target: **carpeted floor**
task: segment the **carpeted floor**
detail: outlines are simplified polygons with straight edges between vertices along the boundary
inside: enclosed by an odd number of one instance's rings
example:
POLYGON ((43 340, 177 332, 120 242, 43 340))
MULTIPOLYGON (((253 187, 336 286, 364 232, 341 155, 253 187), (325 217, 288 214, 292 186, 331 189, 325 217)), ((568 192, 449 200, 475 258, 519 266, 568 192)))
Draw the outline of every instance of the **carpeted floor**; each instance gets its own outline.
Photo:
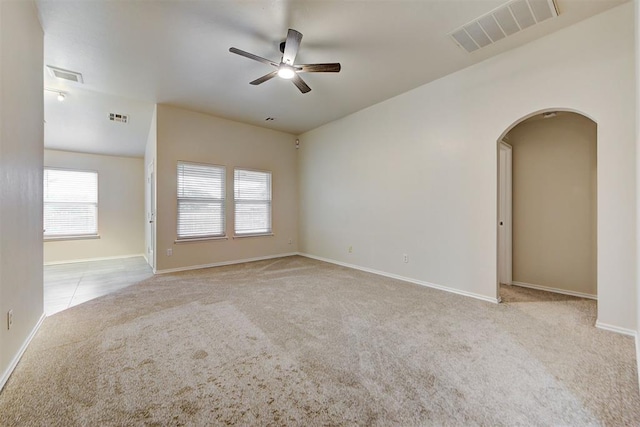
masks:
POLYGON ((633 339, 595 328, 596 302, 512 287, 503 290, 504 304, 497 305, 300 257, 289 258, 159 276, 48 317, 0 395, 0 426, 150 425, 363 425, 386 426, 436 425, 640 425, 640 407, 633 339))

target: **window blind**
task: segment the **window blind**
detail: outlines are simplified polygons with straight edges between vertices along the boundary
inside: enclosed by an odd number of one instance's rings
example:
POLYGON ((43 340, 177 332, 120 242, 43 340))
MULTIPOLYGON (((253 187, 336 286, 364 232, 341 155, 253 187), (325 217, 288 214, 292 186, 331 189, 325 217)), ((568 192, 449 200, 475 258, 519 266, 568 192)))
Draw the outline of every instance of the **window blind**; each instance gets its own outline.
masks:
POLYGON ((221 166, 178 162, 177 171, 177 198, 178 202, 177 229, 178 238, 221 237, 225 235, 225 168, 221 166))
POLYGON ((264 172, 238 169, 234 169, 234 176, 235 227, 235 235, 267 234, 272 232, 271 207, 272 197, 271 172, 264 172))
POLYGON ((97 172, 44 168, 44 233, 44 237, 69 236, 96 235, 98 231, 97 227, 98 205, 98 177, 97 172))

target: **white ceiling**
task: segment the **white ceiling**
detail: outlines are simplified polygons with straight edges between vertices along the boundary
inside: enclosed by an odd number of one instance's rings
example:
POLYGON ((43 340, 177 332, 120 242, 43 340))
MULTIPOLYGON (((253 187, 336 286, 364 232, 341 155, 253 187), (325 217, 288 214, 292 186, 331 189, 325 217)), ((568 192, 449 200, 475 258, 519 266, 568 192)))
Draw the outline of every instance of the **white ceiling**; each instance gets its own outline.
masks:
POLYGON ((54 93, 45 92, 45 147, 76 151, 135 156, 143 155, 154 103, 166 103, 251 124, 298 134, 354 112, 536 39, 622 3, 627 0, 556 0, 560 15, 470 54, 454 44, 448 35, 451 31, 505 3, 501 0, 472 0, 266 1, 75 1, 39 0, 38 5, 45 34, 45 64, 80 72, 84 78, 84 85, 71 84, 45 75, 45 87, 64 89, 68 96, 64 103, 58 102, 54 93), (303 95, 288 81, 275 78, 257 87, 248 83, 274 69, 269 66, 229 53, 231 46, 280 62, 279 43, 284 40, 288 28, 294 28, 304 35, 296 63, 340 62, 343 70, 338 74, 303 74, 312 91, 303 95), (131 116, 128 125, 110 123, 106 117, 114 109, 131 116), (265 117, 274 117, 275 121, 265 122, 265 117))
MULTIPOLYGON (((143 156, 150 125, 154 104, 147 101, 140 101, 109 94, 96 92, 67 85, 65 90, 66 96, 63 102, 58 102, 56 92, 44 91, 45 103, 45 148, 60 150, 135 157, 143 156), (124 113, 129 115, 129 122, 126 124, 109 121, 109 113, 124 113)), ((56 84, 57 89, 64 86, 60 84, 56 84)), ((54 87, 53 83, 44 87, 54 87)))

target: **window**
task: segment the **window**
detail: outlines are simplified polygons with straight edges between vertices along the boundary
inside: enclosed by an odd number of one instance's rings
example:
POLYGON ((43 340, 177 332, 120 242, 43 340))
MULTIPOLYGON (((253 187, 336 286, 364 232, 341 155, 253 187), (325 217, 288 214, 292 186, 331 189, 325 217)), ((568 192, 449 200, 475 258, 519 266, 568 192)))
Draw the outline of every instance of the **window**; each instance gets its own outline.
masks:
POLYGON ((265 172, 237 169, 235 169, 234 174, 235 227, 235 234, 240 236, 245 235, 249 235, 270 234, 272 231, 271 218, 271 172, 265 172))
POLYGON ((97 235, 98 197, 98 172, 44 168, 44 237, 65 237, 97 235))
POLYGON ((177 226, 178 239, 221 237, 225 236, 225 168, 221 166, 178 162, 177 171, 177 199, 178 203, 177 226))

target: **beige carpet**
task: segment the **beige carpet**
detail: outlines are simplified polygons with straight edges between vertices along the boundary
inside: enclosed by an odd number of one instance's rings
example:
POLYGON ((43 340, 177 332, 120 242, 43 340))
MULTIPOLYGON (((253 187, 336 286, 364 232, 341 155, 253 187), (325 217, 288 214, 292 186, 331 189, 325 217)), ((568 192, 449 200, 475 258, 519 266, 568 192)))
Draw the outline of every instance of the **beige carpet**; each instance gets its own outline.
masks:
POLYGON ((386 426, 436 425, 640 425, 640 407, 633 339, 593 328, 597 308, 592 301, 515 288, 504 289, 504 304, 492 304, 299 257, 158 276, 112 294, 48 317, 0 395, 0 426, 149 425, 363 425, 386 426))

